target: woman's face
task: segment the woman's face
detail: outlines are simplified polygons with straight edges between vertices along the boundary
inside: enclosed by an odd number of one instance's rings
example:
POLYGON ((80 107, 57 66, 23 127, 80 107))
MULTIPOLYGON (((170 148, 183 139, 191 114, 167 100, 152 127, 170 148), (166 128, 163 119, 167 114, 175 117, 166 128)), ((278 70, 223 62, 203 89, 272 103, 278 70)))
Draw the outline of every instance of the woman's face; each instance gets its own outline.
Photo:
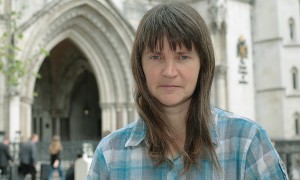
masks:
POLYGON ((175 107, 186 103, 190 104, 190 99, 195 89, 200 69, 200 60, 199 56, 194 47, 194 44, 190 51, 184 46, 177 46, 175 51, 172 51, 170 47, 166 37, 164 37, 163 50, 160 51, 159 48, 151 52, 147 49, 143 52, 142 59, 142 64, 143 70, 145 74, 147 87, 151 95, 153 96, 161 103, 166 107, 175 107))

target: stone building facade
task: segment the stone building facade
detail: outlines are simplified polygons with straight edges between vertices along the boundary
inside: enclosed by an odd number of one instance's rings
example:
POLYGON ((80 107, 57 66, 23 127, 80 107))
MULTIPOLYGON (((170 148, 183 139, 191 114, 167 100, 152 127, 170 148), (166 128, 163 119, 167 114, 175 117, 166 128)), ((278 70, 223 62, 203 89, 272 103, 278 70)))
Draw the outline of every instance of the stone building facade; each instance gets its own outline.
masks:
MULTIPOLYGON (((11 0, 1 5, 1 13, 3 17, 10 8, 20 10, 25 3, 24 16, 18 21, 19 31, 24 35, 23 39, 16 42, 22 50, 18 55, 22 60, 30 57, 41 47, 45 48, 50 54, 49 56, 40 56, 28 67, 35 73, 40 73, 42 78, 38 79, 34 76, 27 76, 22 79, 17 94, 11 94, 7 89, 4 75, 0 74, 0 131, 6 131, 13 140, 22 137, 27 137, 34 132, 39 133, 45 142, 54 134, 60 134, 64 140, 93 139, 100 138, 103 132, 113 131, 135 120, 137 116, 133 99, 133 83, 129 65, 131 49, 136 27, 143 14, 160 0, 125 0, 121 1, 97 0, 21 0, 11 0)), ((300 80, 299 76, 300 62, 300 25, 300 4, 299 0, 256 0, 184 0, 198 10, 207 23, 211 34, 216 52, 216 69, 212 92, 212 104, 257 121, 265 127, 272 139, 297 139, 300 135, 300 80)), ((2 18, 0 22, 2 32, 6 31, 6 19, 2 18)))
MULTIPOLYGON (((3 4, 2 9, 6 10, 11 7, 18 9, 22 3, 28 3, 29 7, 25 12, 24 19, 19 20, 19 30, 23 35, 23 39, 15 43, 23 50, 17 55, 23 59, 30 57, 41 47, 50 53, 48 57, 40 56, 28 67, 35 73, 41 73, 41 79, 29 75, 23 78, 17 93, 12 94, 5 87, 4 77, 1 75, 1 90, 0 94, 1 100, 0 108, 2 113, 0 119, 1 130, 8 132, 12 140, 29 137, 32 132, 40 134, 41 140, 48 141, 54 133, 61 135, 63 140, 94 139, 100 139, 102 130, 114 131, 136 118, 136 114, 132 96, 133 85, 129 66, 130 54, 134 31, 111 2, 103 0, 55 0, 48 2, 40 3, 40 10, 29 9, 38 7, 28 1, 15 1, 11 4, 3 4), (35 98, 34 94, 39 94, 35 98)), ((2 24, 6 24, 3 19, 2 24)))

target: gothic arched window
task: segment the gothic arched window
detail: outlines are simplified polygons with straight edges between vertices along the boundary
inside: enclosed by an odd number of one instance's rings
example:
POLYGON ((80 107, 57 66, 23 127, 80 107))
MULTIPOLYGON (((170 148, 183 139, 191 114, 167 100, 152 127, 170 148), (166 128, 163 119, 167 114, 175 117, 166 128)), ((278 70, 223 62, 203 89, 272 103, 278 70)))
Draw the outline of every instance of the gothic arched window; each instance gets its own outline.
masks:
POLYGON ((299 87, 299 83, 298 80, 299 82, 298 77, 299 79, 298 75, 299 77, 298 70, 296 67, 293 67, 291 71, 292 79, 292 84, 293 90, 297 90, 299 87))
POLYGON ((289 35, 291 40, 294 40, 295 38, 295 22, 293 18, 291 16, 288 21, 289 27, 289 35))

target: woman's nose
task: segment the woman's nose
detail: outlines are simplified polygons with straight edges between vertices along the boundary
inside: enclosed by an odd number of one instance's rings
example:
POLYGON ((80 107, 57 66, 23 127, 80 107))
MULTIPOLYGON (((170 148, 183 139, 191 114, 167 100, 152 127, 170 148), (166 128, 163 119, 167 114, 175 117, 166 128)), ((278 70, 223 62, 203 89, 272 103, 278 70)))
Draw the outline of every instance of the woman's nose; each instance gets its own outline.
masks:
POLYGON ((177 75, 177 71, 176 62, 175 64, 174 60, 166 60, 163 64, 162 75, 166 77, 174 77, 177 75))

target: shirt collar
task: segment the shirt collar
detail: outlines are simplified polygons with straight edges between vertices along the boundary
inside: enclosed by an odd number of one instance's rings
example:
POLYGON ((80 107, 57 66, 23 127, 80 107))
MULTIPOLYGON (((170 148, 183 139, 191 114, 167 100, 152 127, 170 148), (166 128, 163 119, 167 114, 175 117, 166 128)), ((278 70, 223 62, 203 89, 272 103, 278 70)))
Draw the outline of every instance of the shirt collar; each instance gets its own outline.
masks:
MULTIPOLYGON (((137 124, 134 126, 130 136, 125 145, 125 147, 136 146, 140 145, 143 141, 145 141, 147 129, 146 124, 142 119, 138 119, 135 123, 137 124)), ((217 127, 218 115, 213 109, 212 113, 212 117, 210 125, 210 132, 212 143, 216 146, 220 145, 219 144, 219 139, 217 131, 217 127)), ((146 144, 148 143, 146 142, 145 142, 146 144)))
POLYGON ((134 123, 136 123, 135 126, 134 126, 130 136, 125 145, 125 147, 136 146, 138 146, 141 142, 145 140, 145 136, 146 136, 147 129, 146 125, 144 121, 140 119, 139 119, 134 123))
POLYGON ((211 114, 212 116, 210 126, 210 134, 212 142, 215 146, 219 146, 220 142, 219 144, 219 136, 217 130, 218 116, 217 112, 214 111, 216 110, 212 110, 211 114))

